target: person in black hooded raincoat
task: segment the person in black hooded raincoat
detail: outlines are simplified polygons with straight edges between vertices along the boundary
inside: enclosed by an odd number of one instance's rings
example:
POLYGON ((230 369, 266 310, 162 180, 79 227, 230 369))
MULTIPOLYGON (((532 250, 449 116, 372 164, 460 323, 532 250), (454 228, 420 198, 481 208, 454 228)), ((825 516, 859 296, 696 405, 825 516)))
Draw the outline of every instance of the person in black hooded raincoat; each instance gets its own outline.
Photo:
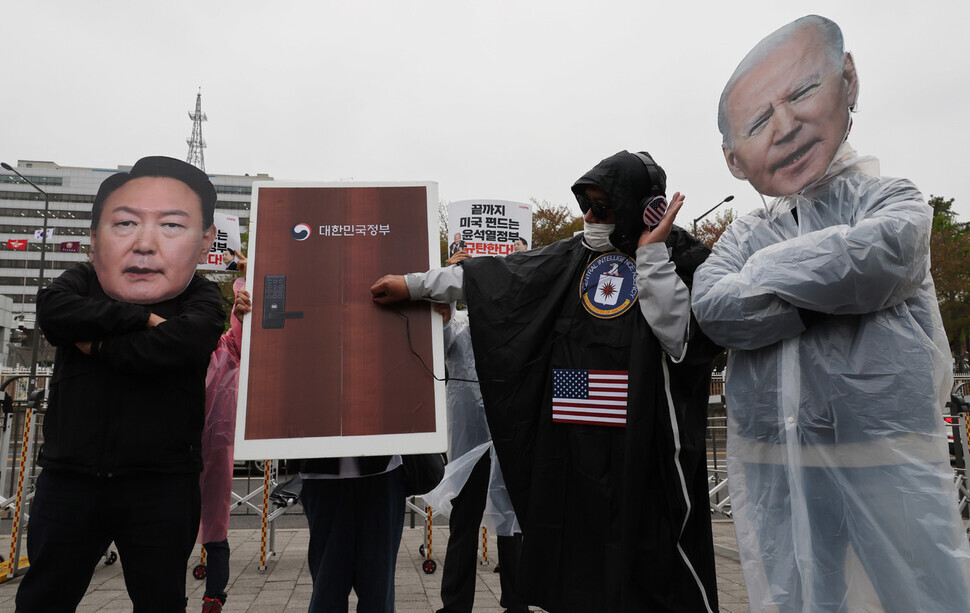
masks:
POLYGON ((705 453, 705 432, 711 361, 719 350, 697 328, 690 311, 690 287, 694 270, 707 256, 709 250, 672 222, 684 199, 678 192, 672 199, 668 214, 651 230, 644 225, 644 211, 664 202, 666 175, 648 154, 622 151, 600 162, 572 186, 587 222, 585 234, 525 253, 465 260, 461 265, 414 274, 382 277, 370 290, 379 304, 408 299, 467 302, 477 369, 489 426, 514 509, 523 531, 519 587, 527 601, 554 613, 601 611, 717 611, 705 453))

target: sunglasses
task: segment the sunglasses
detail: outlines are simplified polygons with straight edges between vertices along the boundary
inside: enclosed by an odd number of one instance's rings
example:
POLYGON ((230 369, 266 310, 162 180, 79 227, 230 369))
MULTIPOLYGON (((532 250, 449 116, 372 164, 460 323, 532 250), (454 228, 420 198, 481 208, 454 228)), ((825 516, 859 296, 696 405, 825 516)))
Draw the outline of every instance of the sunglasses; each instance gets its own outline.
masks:
POLYGON ((592 210, 594 216, 598 219, 602 220, 607 218, 612 207, 607 203, 594 200, 591 199, 583 193, 576 194, 576 195, 582 209, 585 210, 592 210))

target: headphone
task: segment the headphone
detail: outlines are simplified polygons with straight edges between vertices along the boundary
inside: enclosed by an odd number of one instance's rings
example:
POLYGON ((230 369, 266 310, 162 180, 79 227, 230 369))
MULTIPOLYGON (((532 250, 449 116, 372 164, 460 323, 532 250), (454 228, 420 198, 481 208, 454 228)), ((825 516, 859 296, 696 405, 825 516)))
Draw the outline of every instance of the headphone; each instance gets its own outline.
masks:
POLYGON ((668 204, 665 193, 666 175, 646 151, 633 153, 643 163, 647 171, 650 184, 650 193, 641 200, 640 207, 643 223, 649 228, 655 227, 666 212, 668 204))

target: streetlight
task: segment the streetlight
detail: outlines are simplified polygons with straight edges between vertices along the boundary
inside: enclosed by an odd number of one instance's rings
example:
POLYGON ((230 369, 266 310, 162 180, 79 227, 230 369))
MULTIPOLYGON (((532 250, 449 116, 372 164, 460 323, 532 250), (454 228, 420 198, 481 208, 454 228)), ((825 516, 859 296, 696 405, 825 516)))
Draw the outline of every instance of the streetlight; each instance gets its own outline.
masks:
MULTIPOLYGON (((45 202, 44 209, 44 215, 42 235, 42 246, 39 264, 38 290, 42 288, 44 280, 45 257, 47 241, 47 224, 49 208, 49 198, 48 194, 8 164, 4 162, 0 162, 0 167, 5 169, 14 173, 40 193, 44 195, 45 202)), ((32 392, 36 389, 37 369, 37 365, 39 345, 39 329, 37 320, 36 301, 35 308, 34 328, 32 336, 32 353, 30 375, 28 387, 28 397, 30 397, 32 392)))
POLYGON ((716 205, 703 214, 699 217, 693 220, 693 234, 696 238, 697 232, 697 222, 705 217, 716 209, 721 205, 734 199, 734 195, 729 195, 716 205))

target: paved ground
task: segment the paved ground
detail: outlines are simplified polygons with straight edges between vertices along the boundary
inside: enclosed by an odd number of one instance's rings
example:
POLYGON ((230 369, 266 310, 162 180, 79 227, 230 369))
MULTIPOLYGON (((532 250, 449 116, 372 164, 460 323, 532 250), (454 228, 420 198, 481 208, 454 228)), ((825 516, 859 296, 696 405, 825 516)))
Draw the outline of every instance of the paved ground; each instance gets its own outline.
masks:
MULTIPOLYGON (((269 559, 266 571, 259 571, 260 533, 258 529, 231 529, 229 539, 232 552, 229 598, 224 609, 227 613, 241 612, 260 613, 307 611, 311 592, 311 583, 306 566, 306 556, 309 534, 305 528, 277 529, 275 547, 277 555, 269 559)), ((419 523, 417 528, 405 527, 396 572, 396 613, 432 613, 442 604, 439 597, 444 552, 449 532, 446 526, 434 526, 432 534, 433 556, 438 562, 438 571, 426 575, 421 568, 424 558, 419 551, 425 532, 419 523)), ((730 521, 716 521, 714 526, 717 555, 716 560, 721 611, 725 613, 742 613, 747 611, 747 599, 735 548, 733 525, 730 521)), ((119 562, 109 566, 99 565, 86 596, 78 609, 79 613, 131 611, 131 606, 124 585, 119 562)), ((489 565, 479 565, 475 612, 500 613, 504 610, 499 605, 499 577, 493 572, 496 560, 490 559, 489 565)), ((13 600, 20 578, 0 584, 0 611, 13 611, 13 600)), ((190 567, 187 578, 191 612, 200 610, 204 583, 191 577, 190 567)), ((490 537, 488 547, 490 558, 497 550, 494 539, 490 537)), ((355 610, 355 599, 352 593, 350 611, 355 610)), ((199 561, 196 555, 191 562, 192 567, 199 561)))

